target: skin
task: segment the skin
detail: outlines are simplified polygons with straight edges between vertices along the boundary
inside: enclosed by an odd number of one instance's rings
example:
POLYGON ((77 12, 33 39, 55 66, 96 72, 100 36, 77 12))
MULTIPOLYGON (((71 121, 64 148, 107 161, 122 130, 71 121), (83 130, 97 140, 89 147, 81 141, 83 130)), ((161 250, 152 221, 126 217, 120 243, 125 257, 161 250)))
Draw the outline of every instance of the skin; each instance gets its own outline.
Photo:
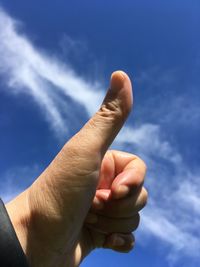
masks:
POLYGON ((134 237, 132 233, 139 226, 139 212, 145 205, 147 201, 147 192, 143 186, 146 169, 145 163, 135 155, 123 152, 108 149, 125 122, 131 110, 133 102, 131 82, 126 73, 118 71, 112 74, 109 90, 100 108, 78 133, 69 140, 50 164, 31 186, 6 205, 10 217, 22 247, 26 255, 31 267, 74 267, 79 266, 82 260, 94 249, 98 247, 108 248, 120 252, 128 252, 134 247, 134 237))

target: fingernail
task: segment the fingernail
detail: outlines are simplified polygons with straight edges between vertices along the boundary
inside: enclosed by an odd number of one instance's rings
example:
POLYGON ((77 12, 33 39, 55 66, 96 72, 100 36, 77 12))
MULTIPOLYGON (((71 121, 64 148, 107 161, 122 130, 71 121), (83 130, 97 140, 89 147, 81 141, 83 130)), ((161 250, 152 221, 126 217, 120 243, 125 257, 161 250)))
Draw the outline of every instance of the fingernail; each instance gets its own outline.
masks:
POLYGON ((89 213, 86 218, 86 223, 93 224, 97 223, 98 220, 98 216, 92 213, 89 213))
POLYGON ((95 209, 100 210, 102 210, 104 207, 104 202, 103 201, 98 199, 98 198, 95 197, 93 204, 95 209))
POLYGON ((114 246, 122 246, 126 243, 125 242, 124 238, 123 238, 119 236, 117 236, 114 240, 114 246))
POLYGON ((124 85, 124 75, 122 71, 116 71, 112 73, 111 78, 111 86, 110 84, 111 88, 112 88, 120 90, 124 85))
POLYGON ((119 186, 116 191, 116 198, 122 198, 128 195, 130 191, 130 188, 128 186, 124 185, 119 185, 119 186))

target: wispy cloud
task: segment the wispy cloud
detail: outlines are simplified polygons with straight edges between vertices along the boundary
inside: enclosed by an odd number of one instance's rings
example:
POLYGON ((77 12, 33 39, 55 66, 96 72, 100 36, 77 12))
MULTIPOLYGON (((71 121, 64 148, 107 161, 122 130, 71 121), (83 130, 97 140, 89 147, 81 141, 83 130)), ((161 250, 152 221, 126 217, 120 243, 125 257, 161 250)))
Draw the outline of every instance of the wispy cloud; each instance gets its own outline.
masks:
MULTIPOLYGON (((142 228, 143 232, 139 235, 141 239, 145 238, 144 233, 148 235, 150 233, 154 235, 158 240, 162 240, 163 244, 165 243, 169 248, 170 246, 169 253, 167 256, 170 261, 174 263, 178 262, 181 259, 186 256, 194 258, 194 259, 199 258, 200 244, 199 239, 199 235, 191 234, 191 232, 186 229, 186 223, 180 221, 176 221, 177 219, 176 215, 174 215, 174 218, 168 218, 168 214, 165 212, 163 212, 163 207, 160 211, 159 209, 157 205, 152 205, 150 209, 142 214, 142 228)), ((193 218, 190 219, 191 226, 193 218)))
POLYGON ((139 242, 142 243, 145 237, 152 235, 164 243, 168 245, 169 252, 167 257, 171 264, 173 265, 182 259, 183 255, 194 259, 199 258, 200 244, 200 236, 199 232, 200 220, 200 196, 199 192, 200 184, 200 171, 194 172, 190 171, 184 162, 182 156, 170 142, 162 137, 163 135, 161 125, 150 124, 143 124, 136 128, 125 127, 117 138, 116 145, 123 149, 128 144, 129 149, 142 156, 145 160, 149 169, 146 184, 150 193, 150 200, 147 207, 142 213, 141 222, 142 220, 141 231, 139 234, 139 242))
POLYGON ((135 145, 137 150, 138 150, 144 155, 148 155, 149 157, 153 155, 157 155, 156 156, 167 160, 177 164, 181 162, 181 155, 179 154, 174 150, 169 142, 161 137, 161 133, 162 131, 160 126, 156 124, 149 123, 145 123, 133 129, 133 128, 128 126, 123 128, 116 140, 116 142, 120 143, 125 144, 125 143, 135 145))
MULTIPOLYGON (((170 195, 168 197, 168 201, 164 201, 162 197, 152 199, 149 204, 149 207, 142 213, 141 231, 139 233, 139 242, 141 243, 146 241, 146 238, 152 235, 159 241, 159 240, 168 247, 169 253, 166 255, 171 264, 179 266, 179 261, 184 259, 184 257, 190 257, 190 264, 186 261, 183 266, 194 266, 193 263, 198 259, 199 261, 200 241, 199 243, 200 235, 198 230, 200 224, 199 199, 200 201, 199 194, 196 193, 196 187, 194 192, 191 188, 191 183, 186 185, 184 180, 182 185, 170 195)), ((161 193, 165 195, 165 189, 161 193)), ((160 248, 160 244, 156 243, 160 248)), ((167 182, 163 187, 167 185, 167 182)), ((154 244, 156 246, 155 241, 154 244)))
POLYGON ((177 191, 175 197, 174 195, 175 200, 177 200, 180 206, 180 201, 183 206, 184 203, 184 208, 189 211, 189 210, 199 215, 199 216, 195 218, 191 218, 191 220, 194 222, 198 217, 199 221, 199 226, 200 224, 200 190, 199 192, 200 184, 200 175, 197 176, 195 175, 190 174, 190 179, 186 180, 183 181, 183 184, 182 182, 178 191, 177 191))
MULTIPOLYGON (((99 84, 95 83, 91 84, 76 75, 74 71, 66 64, 62 63, 40 51, 35 48, 26 37, 18 33, 18 23, 11 18, 2 10, 0 10, 0 52, 1 56, 0 67, 0 73, 5 76, 7 85, 16 93, 20 93, 22 92, 31 95, 44 112, 46 117, 54 131, 61 133, 65 132, 67 127, 63 113, 60 109, 61 104, 64 104, 66 97, 70 97, 79 104, 91 115, 95 110, 103 96, 103 92, 99 89, 99 84)), ((67 112, 71 112, 67 108, 66 108, 67 112)))
MULTIPOLYGON (((198 173, 194 175, 184 163, 183 157, 174 145, 170 141, 162 126, 157 123, 144 123, 134 127, 127 125, 118 136, 114 145, 120 149, 130 148, 140 155, 146 160, 149 167, 149 172, 147 180, 147 185, 150 192, 150 202, 148 207, 143 213, 143 233, 157 238, 170 245, 170 257, 178 254, 199 258, 198 251, 200 244, 200 237, 197 233, 199 232, 200 201, 198 177, 198 173)), ((63 134, 67 131, 70 122, 73 118, 73 113, 68 98, 74 101, 73 105, 81 106, 85 111, 88 117, 92 115, 97 109, 103 98, 104 92, 102 85, 97 80, 92 83, 80 78, 70 66, 49 55, 33 46, 27 37, 18 31, 18 23, 14 20, 2 10, 0 10, 0 74, 9 89, 9 93, 13 93, 19 95, 23 93, 30 95, 39 106, 50 126, 57 136, 62 138, 63 134)), ((15 170, 11 175, 11 173, 4 175, 4 189, 7 182, 6 192, 4 190, 4 199, 7 200, 22 189, 16 186, 15 176, 31 176, 30 168, 26 168, 25 175, 22 175, 15 170)), ((169 77, 173 76, 173 72, 169 75, 164 75, 162 80, 169 84, 169 77)), ((144 72, 138 81, 150 78, 144 72)), ((160 86, 153 80, 147 80, 151 86, 160 86)))

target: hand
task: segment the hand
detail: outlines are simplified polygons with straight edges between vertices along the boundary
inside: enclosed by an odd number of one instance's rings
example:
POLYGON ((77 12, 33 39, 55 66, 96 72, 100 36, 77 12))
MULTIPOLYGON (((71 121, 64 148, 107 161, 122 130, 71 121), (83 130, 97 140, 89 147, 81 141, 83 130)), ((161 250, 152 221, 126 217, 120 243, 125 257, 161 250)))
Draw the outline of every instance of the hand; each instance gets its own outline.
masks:
POLYGON ((68 266, 73 267, 78 266, 83 258, 95 247, 106 247, 123 252, 129 251, 133 246, 134 241, 131 232, 137 228, 139 221, 138 211, 145 205, 147 197, 146 190, 142 187, 145 173, 145 165, 137 156, 119 151, 106 151, 123 125, 132 107, 132 94, 131 83, 128 77, 124 72, 119 71, 112 74, 110 87, 100 109, 84 126, 78 133, 69 140, 47 168, 30 187, 6 205, 9 214, 20 242, 29 262, 31 267, 49 267, 54 266, 61 267, 68 266))

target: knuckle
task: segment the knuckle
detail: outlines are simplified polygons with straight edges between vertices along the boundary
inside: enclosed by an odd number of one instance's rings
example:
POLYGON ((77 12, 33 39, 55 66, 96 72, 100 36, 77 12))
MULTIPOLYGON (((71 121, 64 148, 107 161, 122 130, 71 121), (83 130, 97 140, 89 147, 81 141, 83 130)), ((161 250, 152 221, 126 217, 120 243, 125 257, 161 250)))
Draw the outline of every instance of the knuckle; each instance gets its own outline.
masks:
POLYGON ((132 224, 131 227, 132 225, 131 229, 132 231, 137 229, 139 225, 140 221, 140 216, 138 212, 133 218, 132 224))
POLYGON ((146 172, 147 170, 147 166, 143 159, 141 158, 137 155, 133 154, 134 160, 135 160, 139 163, 138 164, 143 171, 146 172))
POLYGON ((138 161, 139 161, 140 167, 145 174, 147 170, 147 166, 145 162, 139 157, 137 157, 138 161))
MULTIPOLYGON (((124 223, 123 229, 124 227, 123 232, 125 233, 129 233, 136 230, 138 228, 140 220, 140 216, 139 213, 135 214, 134 216, 129 219, 128 218, 125 225, 124 223)), ((118 230, 122 231, 122 229, 120 229, 118 230)))
MULTIPOLYGON (((125 219, 124 217, 123 219, 121 218, 116 220, 116 218, 109 219, 101 218, 95 225, 95 229, 100 232, 103 233, 109 233, 118 232, 123 233, 125 234, 130 233, 138 228, 140 220, 140 216, 138 212, 137 214, 136 214, 130 218, 125 219)), ((90 225, 89 227, 91 227, 90 225)))
POLYGON ((136 168, 136 172, 138 176, 139 180, 138 178, 138 181, 140 185, 143 184, 145 179, 147 167, 144 161, 138 158, 138 166, 136 168))
POLYGON ((139 197, 137 201, 136 202, 136 208, 139 212, 141 210, 146 206, 148 198, 148 194, 147 190, 143 187, 139 197))
POLYGON ((142 190, 142 200, 144 204, 144 207, 147 203, 148 199, 148 190, 147 192, 146 188, 143 187, 142 190))
POLYGON ((145 174, 147 171, 147 167, 146 163, 142 160, 141 161, 143 165, 143 167, 145 174))
POLYGON ((109 102, 107 102, 103 103, 100 108, 98 112, 96 113, 101 117, 106 118, 112 121, 113 120, 122 120, 124 117, 124 112, 120 106, 117 100, 109 102))

